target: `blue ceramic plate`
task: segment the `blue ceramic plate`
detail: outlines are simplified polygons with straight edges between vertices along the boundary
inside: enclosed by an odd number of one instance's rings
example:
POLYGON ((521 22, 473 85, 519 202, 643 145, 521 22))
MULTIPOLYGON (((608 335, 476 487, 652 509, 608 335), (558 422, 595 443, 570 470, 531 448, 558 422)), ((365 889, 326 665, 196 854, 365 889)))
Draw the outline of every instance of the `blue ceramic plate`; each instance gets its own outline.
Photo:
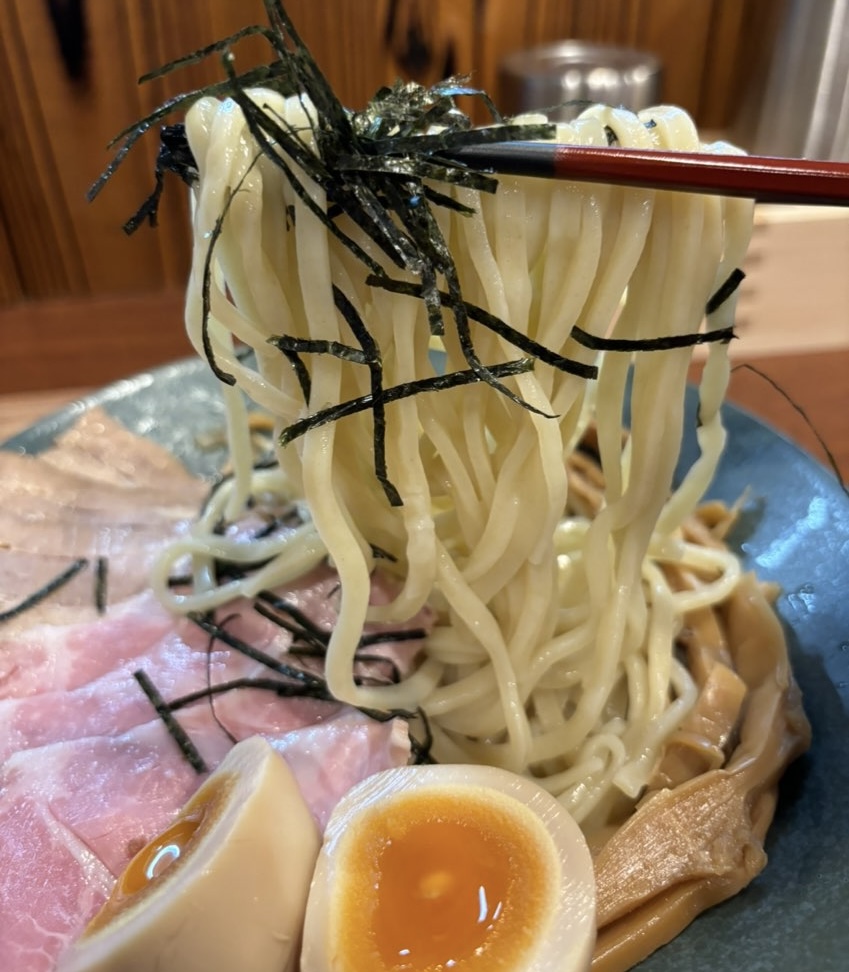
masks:
MULTIPOLYGON (((744 412, 729 406, 726 410, 729 444, 710 495, 730 503, 747 496, 741 522, 732 540, 745 564, 765 580, 777 581, 783 590, 777 606, 788 633, 795 670, 813 727, 813 748, 785 775, 777 816, 768 838, 769 866, 743 893, 699 917, 683 934, 640 966, 644 972, 793 972, 803 969, 840 972, 849 968, 849 625, 849 500, 826 470, 789 441, 744 412)), ((221 430, 223 411, 212 379, 199 359, 177 363, 112 385, 48 418, 6 443, 4 448, 32 452, 43 450, 87 408, 100 404, 132 430, 166 446, 198 474, 213 474, 222 457, 197 450, 196 434, 221 430)), ((697 455, 692 435, 685 443, 685 462, 697 455)), ((690 402, 688 426, 695 429, 695 404, 690 402)))

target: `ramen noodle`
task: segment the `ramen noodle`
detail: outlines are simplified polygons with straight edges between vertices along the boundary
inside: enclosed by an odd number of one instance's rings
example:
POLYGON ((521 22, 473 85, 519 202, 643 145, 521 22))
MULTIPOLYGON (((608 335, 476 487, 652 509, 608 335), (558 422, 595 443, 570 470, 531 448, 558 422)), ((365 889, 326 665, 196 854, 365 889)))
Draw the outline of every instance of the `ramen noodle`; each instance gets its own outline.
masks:
MULTIPOLYGON (((338 572, 337 618, 323 662, 327 687, 334 698, 369 711, 419 713, 411 722, 437 761, 487 763, 538 779, 573 814, 594 846, 599 895, 598 969, 625 969, 678 931, 700 910, 740 889, 763 865, 762 839, 774 808, 776 780, 789 759, 807 745, 807 727, 787 663, 786 647, 767 601, 699 507, 725 445, 721 413, 739 273, 752 228, 751 200, 504 176, 494 185, 417 149, 463 130, 446 88, 399 87, 379 93, 369 112, 349 114, 330 96, 303 48, 281 54, 296 37, 279 4, 268 2, 277 52, 306 89, 287 97, 276 87, 245 87, 226 56, 230 97, 197 96, 186 117, 194 242, 186 305, 187 334, 222 382, 233 474, 215 490, 191 531, 164 551, 153 571, 153 586, 175 613, 200 613, 301 577, 325 560, 338 572), (426 607, 436 619, 412 673, 396 679, 361 678, 354 663, 365 624, 407 623, 426 607), (300 526, 240 542, 225 528, 271 497, 299 504, 300 526), (698 460, 680 473, 688 367, 697 342, 709 348, 698 394, 698 460), (275 433, 271 461, 255 464, 250 429, 258 411, 275 433), (371 578, 377 563, 396 583, 389 603, 370 604, 371 578), (221 561, 246 568, 219 576, 221 561)), ((532 115, 493 125, 486 137, 552 138, 573 145, 732 153, 729 144, 704 145, 686 112, 664 105, 640 113, 593 105, 568 125, 532 115)))
MULTIPOLYGON (((533 370, 506 380, 520 404, 483 382, 404 398, 385 407, 385 467, 400 501, 393 506, 373 469, 375 415, 370 409, 319 425, 276 452, 277 466, 257 473, 252 468, 245 397, 272 416, 277 434, 318 409, 369 395, 373 373, 352 355, 302 354, 310 378, 307 402, 289 358, 273 343, 282 335, 315 349, 357 345, 333 293, 342 292, 378 349, 384 387, 402 387, 435 373, 462 371, 468 358, 456 330, 446 326, 437 361, 422 299, 368 285, 361 265, 315 214, 326 205, 323 190, 302 170, 298 175, 311 204, 257 145, 237 104, 204 97, 189 110, 186 130, 199 173, 194 196, 194 254, 186 311, 190 337, 236 380, 225 392, 235 476, 217 495, 191 536, 171 549, 156 573, 160 594, 178 611, 197 610, 292 579, 327 556, 340 576, 339 620, 326 655, 327 686, 338 699, 374 709, 422 709, 429 718, 437 760, 486 762, 538 777, 587 827, 603 825, 625 800, 634 801, 649 782, 664 744, 694 705, 698 687, 673 649, 686 612, 724 600, 739 582, 740 565, 727 549, 690 542, 680 530, 709 482, 724 440, 719 411, 728 371, 725 342, 712 342, 699 401, 701 458, 675 489, 671 489, 683 431, 684 393, 691 347, 603 355, 596 383, 537 361, 533 370), (405 622, 427 602, 439 618, 417 671, 395 685, 355 684, 353 657, 367 620, 405 622), (311 516, 294 539, 260 541, 247 553, 212 529, 222 517, 235 519, 258 489, 304 500, 311 516), (571 506, 567 462, 591 422, 604 475, 603 500, 592 517, 571 506), (369 607, 369 578, 379 550, 382 566, 398 575, 401 589, 390 605, 369 607), (209 563, 213 556, 268 561, 247 579, 216 586, 209 563), (170 569, 186 553, 193 557, 194 583, 190 593, 167 588, 170 569), (671 586, 666 564, 700 576, 698 591, 681 591, 671 586), (630 435, 621 434, 625 400, 630 407, 630 435)), ((601 356, 578 343, 574 333, 631 341, 692 335, 702 328, 707 303, 743 259, 752 220, 749 201, 505 178, 494 195, 454 188, 466 212, 433 207, 458 271, 462 297, 545 347, 589 365, 601 356)), ((691 150, 702 149, 690 118, 677 108, 659 107, 640 114, 596 106, 556 132, 562 142, 621 146, 691 150)), ((252 102, 309 142, 319 120, 307 100, 261 89, 248 92, 252 102)), ((491 367, 517 359, 517 350, 503 336, 479 327, 473 333, 475 353, 491 367)), ((706 330, 727 328, 733 316, 733 294, 706 317, 706 330)), ((353 223, 343 229, 366 250, 371 242, 353 223)))

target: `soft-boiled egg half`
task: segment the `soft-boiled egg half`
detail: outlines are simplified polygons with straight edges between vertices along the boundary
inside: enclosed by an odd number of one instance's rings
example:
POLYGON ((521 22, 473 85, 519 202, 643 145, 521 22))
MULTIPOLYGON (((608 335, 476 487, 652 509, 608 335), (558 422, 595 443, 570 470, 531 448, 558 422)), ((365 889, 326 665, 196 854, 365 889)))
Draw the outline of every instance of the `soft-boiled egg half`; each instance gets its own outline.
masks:
POLYGON ((254 736, 237 744, 182 810, 172 825, 136 855, 118 880, 113 894, 60 965, 61 972, 232 972, 284 972, 296 968, 307 895, 320 843, 317 828, 286 763, 263 738, 254 736))
POLYGON ((595 886, 591 856, 580 829, 560 803, 533 782, 503 770, 483 766, 439 765, 390 770, 374 775, 348 792, 331 816, 311 886, 305 922, 300 972, 539 972, 574 972, 589 969, 595 938, 595 886))

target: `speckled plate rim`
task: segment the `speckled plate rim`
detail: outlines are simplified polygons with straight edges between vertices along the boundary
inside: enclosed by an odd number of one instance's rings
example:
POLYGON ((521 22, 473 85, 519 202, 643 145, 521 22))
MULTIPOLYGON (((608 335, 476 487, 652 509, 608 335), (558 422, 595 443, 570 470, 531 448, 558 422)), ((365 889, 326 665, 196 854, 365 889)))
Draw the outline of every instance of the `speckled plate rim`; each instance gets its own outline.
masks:
MULTIPOLYGON (((832 476, 801 449, 744 411, 725 406, 729 443, 709 496, 733 503, 744 497, 740 524, 732 540, 747 567, 782 586, 777 608, 787 631, 795 670, 815 733, 812 749, 785 775, 777 815, 766 844, 770 861, 765 871, 743 893, 699 917, 686 931, 639 966, 646 972, 738 972, 792 972, 804 967, 832 972, 849 968, 849 761, 845 747, 849 741, 849 501, 832 476)), ((4 443, 4 449, 32 453, 44 450, 88 409, 99 405, 133 431, 165 445, 197 474, 213 475, 221 456, 198 448, 198 436, 221 430, 223 410, 214 380, 201 360, 188 359, 123 380, 72 403, 4 443)), ((689 396, 683 463, 695 459, 695 396, 689 396)))

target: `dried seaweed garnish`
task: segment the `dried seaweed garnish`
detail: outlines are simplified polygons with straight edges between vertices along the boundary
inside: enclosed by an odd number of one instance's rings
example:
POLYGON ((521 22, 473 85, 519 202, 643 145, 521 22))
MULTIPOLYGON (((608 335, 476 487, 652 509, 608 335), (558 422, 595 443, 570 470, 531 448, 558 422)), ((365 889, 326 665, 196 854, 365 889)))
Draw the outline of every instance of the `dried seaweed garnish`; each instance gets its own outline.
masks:
MULTIPOLYGON (((208 667, 206 686, 167 702, 143 670, 138 670, 134 675, 171 735, 193 767, 199 772, 207 771, 201 756, 186 732, 173 715, 178 710, 204 700, 212 702, 215 697, 228 692, 243 689, 262 689, 287 698, 305 698, 331 703, 339 703, 328 688, 324 678, 287 664, 242 640, 228 631, 225 626, 229 618, 217 623, 210 615, 190 614, 188 618, 210 635, 209 653, 217 640, 267 668, 279 676, 242 677, 219 683, 212 683, 208 667)), ((425 738, 421 743, 411 735, 411 750, 417 762, 428 760, 431 740, 426 718, 421 710, 412 711, 404 709, 377 710, 370 707, 357 706, 358 710, 370 718, 383 723, 397 717, 409 721, 419 717, 425 727, 425 738)), ((263 599, 286 610, 292 617, 304 622, 303 629, 328 638, 329 634, 321 631, 295 607, 287 603, 271 592, 262 592, 263 599)), ((394 681, 400 676, 392 661, 382 656, 358 655, 357 661, 371 661, 389 664, 394 681)), ((422 631, 395 632, 394 640, 407 640, 415 635, 424 636, 422 631)), ((234 741, 232 734, 220 722, 212 709, 215 719, 224 732, 234 741)), ((357 676, 354 681, 360 685, 372 680, 357 676)))
MULTIPOLYGON (((212 718, 223 734, 227 736, 233 745, 237 744, 237 739, 223 723, 216 712, 215 705, 215 694, 209 691, 208 696, 209 710, 212 718)), ((215 635, 210 635, 207 644, 205 663, 206 684, 208 690, 213 686, 212 678, 212 657, 215 645, 215 635)), ((238 617, 238 613, 233 613, 219 623, 223 626, 230 620, 238 617)), ((169 706, 173 712, 173 706, 169 706)))
POLYGON ((733 327, 722 328, 711 331, 644 339, 611 338, 593 335, 576 325, 572 328, 571 336, 581 345, 591 350, 598 351, 632 352, 641 351, 659 351, 692 347, 709 343, 729 343, 735 336, 733 327))
POLYGON ((256 596, 256 600, 263 602, 278 612, 290 616, 303 632, 307 632, 314 642, 326 646, 328 633, 318 625, 295 605, 271 590, 260 590, 256 596))
MULTIPOLYGON (((108 147, 112 147, 123 139, 123 143, 111 161, 87 192, 87 201, 93 201, 116 172, 140 138, 153 129, 158 123, 177 112, 188 109, 195 101, 204 96, 219 97, 228 97, 231 89, 231 82, 226 80, 200 89, 193 90, 170 99, 158 106, 151 114, 120 132, 113 138, 108 147)), ((269 67, 260 67, 247 72, 240 76, 240 83, 246 87, 258 85, 268 85, 277 80, 275 76, 276 72, 269 67)), ((172 69, 170 64, 157 71, 145 76, 145 80, 168 73, 172 69)), ((144 221, 139 219, 137 226, 144 221)), ((132 217, 128 222, 134 222, 132 217)))
POLYGON ((735 268, 724 282, 710 298, 707 303, 705 308, 705 312, 708 316, 712 314, 727 300, 728 300, 741 284, 745 277, 745 273, 739 268, 735 268))
POLYGON ((365 110, 353 116, 352 125, 357 134, 377 142, 395 133, 402 138, 417 132, 427 131, 431 126, 443 126, 451 130, 470 130, 471 120, 456 108, 453 98, 460 95, 480 97, 494 122, 501 124, 504 118, 486 93, 469 85, 466 76, 454 76, 443 80, 427 89, 414 82, 395 81, 391 86, 384 86, 378 90, 365 110))
POLYGON ((182 754, 198 774, 204 774, 208 772, 208 768, 199 751, 187 733, 173 715, 169 706, 149 677, 143 670, 137 670, 133 674, 141 688, 147 697, 172 738, 178 746, 182 754))
MULTIPOLYGON (((525 353, 564 372, 570 373, 586 379, 595 379, 598 374, 597 366, 576 361, 555 352, 507 324, 499 318, 482 308, 467 301, 463 301, 466 313, 469 319, 481 324, 508 341, 525 353)), ((419 285, 408 281, 401 281, 382 275, 374 275, 367 278, 366 282, 369 286, 378 287, 394 293, 417 297, 421 296, 421 289, 419 285)), ((443 304, 450 306, 453 298, 446 292, 440 290, 439 295, 443 304)))
POLYGON ((427 636, 425 629, 414 628, 401 630, 371 632, 363 635, 360 640, 359 644, 359 648, 385 643, 409 641, 424 640, 427 636))
POLYGON ((305 696, 320 698, 325 690, 323 680, 312 674, 280 661, 267 653, 232 634, 219 624, 210 616, 191 612, 187 617, 205 632, 229 647, 275 672, 301 684, 305 696))
POLYGON ((361 364, 370 364, 362 348, 356 348, 333 340, 296 338, 283 335, 276 335, 267 339, 268 343, 283 351, 297 353, 327 354, 350 363, 361 364))
POLYGON ((231 373, 225 371, 218 366, 212 345, 209 328, 211 308, 212 263, 214 247, 223 229, 223 224, 233 196, 232 192, 227 191, 224 207, 217 219, 211 232, 204 263, 202 285, 202 308, 201 339, 204 356, 210 369, 219 381, 232 387, 236 384, 236 377, 231 373))
MULTIPOLYGON (((383 268, 336 224, 339 215, 346 214, 395 265, 419 277, 432 332, 441 334, 445 326, 437 290, 441 278, 455 302, 451 312, 466 361, 476 376, 523 408, 536 410, 499 381, 497 372, 480 360, 474 349, 462 303, 456 266, 430 207, 442 205, 466 214, 472 210, 432 186, 434 182, 461 185, 481 191, 494 191, 498 181, 447 157, 457 146, 555 136, 556 126, 547 123, 535 126, 506 124, 485 94, 469 85, 466 78, 452 78, 428 88, 411 82, 381 89, 362 112, 351 113, 340 103, 299 36, 279 0, 264 0, 269 27, 252 26, 177 60, 141 79, 148 80, 211 56, 221 56, 227 80, 170 100, 121 136, 122 148, 90 193, 95 196, 116 169, 137 138, 174 111, 184 109, 203 95, 230 97, 239 105, 262 155, 280 169, 300 199, 373 275, 383 268), (252 99, 246 89, 260 84, 287 96, 295 92, 303 99, 316 149, 312 150, 295 128, 252 99), (236 73, 231 50, 240 40, 254 34, 266 38, 275 56, 264 68, 236 73), (453 101, 458 95, 481 97, 496 125, 476 130, 453 101), (301 169, 325 191, 328 209, 317 206, 297 175, 301 169)), ((127 227, 134 230, 143 220, 154 221, 166 171, 174 171, 190 182, 195 172, 183 131, 170 126, 156 171, 157 187, 127 227)), ((229 383, 233 377, 217 368, 208 338, 209 267, 216 238, 209 243, 204 292, 204 352, 218 378, 229 383)), ((304 395, 309 393, 308 372, 296 349, 281 347, 294 368, 304 395)), ((381 467, 382 394, 374 395, 376 466, 381 467)), ((379 474, 390 502, 401 502, 390 482, 379 474)), ((225 212, 212 235, 217 238, 225 212)))
MULTIPOLYGON (((303 352, 318 354, 328 354, 353 364, 359 364, 368 366, 374 403, 372 410, 374 422, 374 471, 391 506, 401 506, 401 496, 390 480, 386 467, 386 413, 382 399, 383 385, 383 371, 378 346, 350 299, 334 283, 333 297, 336 307, 359 342, 361 347, 355 348, 337 341, 326 341, 280 336, 269 338, 269 343, 285 352, 295 366, 306 370, 298 355, 303 352)), ((309 401, 309 374, 300 386, 305 393, 305 401, 309 401)))
MULTIPOLYGON (((234 691, 243 690, 260 690, 270 692, 281 698, 297 698, 304 697, 303 686, 269 677, 258 676, 256 677, 242 677, 219 683, 213 684, 178 697, 168 702, 162 701, 163 706, 170 714, 205 700, 234 691)), ((365 707, 355 707, 362 713, 377 722, 384 723, 396 718, 401 718, 408 722, 419 720, 424 728, 424 737, 420 742, 414 735, 410 734, 410 748, 414 763, 433 762, 430 752, 433 740, 427 716, 421 708, 414 711, 403 709, 396 709, 384 711, 365 707)), ((333 704, 338 702, 328 691, 325 699, 311 694, 309 698, 333 704)), ((225 730, 226 734, 235 742, 234 737, 225 730)), ((184 732, 180 726, 179 731, 184 732)))
POLYGON ((262 600, 258 600, 253 604, 256 612, 290 634, 293 639, 292 646, 303 646, 311 651, 315 652, 316 656, 325 656, 327 649, 329 636, 326 632, 305 626, 298 621, 291 608, 265 604, 262 600), (287 620, 284 614, 291 614, 293 620, 287 620))
POLYGON ((157 225, 157 214, 161 196, 164 189, 166 172, 172 172, 179 176, 186 185, 193 186, 198 176, 196 164, 188 143, 183 125, 162 126, 160 133, 160 145, 155 164, 155 187, 151 194, 132 217, 125 223, 123 229, 129 235, 135 232, 146 219, 152 227, 157 225))
POLYGON ((399 507, 403 504, 397 489, 389 479, 387 467, 385 439, 386 429, 385 403, 382 398, 383 388, 383 374, 380 350, 352 302, 338 286, 332 285, 335 305, 360 344, 365 362, 369 369, 371 393, 374 403, 372 408, 375 476, 380 483, 391 506, 399 507))
POLYGON ((260 156, 256 155, 235 187, 226 191, 224 204, 211 232, 204 261, 202 285, 202 311, 201 334, 204 355, 211 370, 222 383, 232 386, 236 383, 235 376, 219 367, 215 358, 209 331, 211 306, 212 263, 214 248, 222 232, 224 223, 233 200, 258 161, 260 156))
POLYGON ((95 575, 94 598, 95 606, 98 614, 102 615, 106 612, 107 604, 108 566, 108 561, 106 557, 98 557, 95 563, 95 575))
MULTIPOLYGON (((282 698, 295 698, 303 696, 303 691, 300 685, 282 680, 278 678, 257 676, 258 677, 242 677, 222 682, 209 684, 204 687, 178 697, 166 703, 168 708, 173 712, 205 700, 240 689, 258 689, 270 691, 282 698)), ((335 701, 329 697, 320 701, 335 701)))
MULTIPOLYGON (((368 684, 375 685, 398 684, 401 680, 401 672, 395 661, 388 656, 365 653, 360 653, 359 648, 355 660, 357 664, 368 663, 385 666, 390 670, 387 678, 379 678, 373 675, 355 674, 354 680, 357 685, 368 684)), ((326 658, 326 648, 309 647, 293 643, 287 650, 289 654, 299 659, 313 659, 322 660, 326 658)))
POLYGON ((0 624, 12 620, 41 603, 72 580, 81 570, 88 566, 88 560, 84 557, 75 561, 64 570, 18 604, 10 608, 0 612, 0 624))
MULTIPOLYGON (((382 393, 383 405, 419 394, 439 391, 479 382, 480 378, 476 371, 469 369, 430 377, 385 388, 382 393)), ((351 414, 355 414, 373 407, 374 397, 368 394, 319 411, 285 428, 280 435, 280 445, 285 446, 313 429, 351 414)), ((534 361, 530 358, 524 358, 490 367, 495 378, 511 377, 533 371, 534 361)))
POLYGON ((410 733, 411 752, 413 756, 413 762, 418 765, 425 764, 431 764, 436 762, 431 754, 433 743, 433 737, 429 720, 425 711, 420 707, 415 714, 417 719, 421 722, 424 732, 424 737, 420 742, 414 734, 410 733))
MULTIPOLYGON (((402 157, 408 155, 415 157, 422 153, 426 153, 443 164, 459 169, 459 175, 466 171, 472 180, 469 185, 481 185, 483 191, 496 191, 497 179, 484 173, 478 173, 452 158, 451 153, 458 148, 485 145, 514 140, 526 141, 535 139, 550 140, 556 135, 556 124, 543 123, 539 125, 527 124, 502 124, 497 126, 468 129, 461 128, 451 129, 435 134, 418 134, 407 136, 395 134, 387 138, 376 138, 370 143, 371 150, 379 156, 402 157)), ((356 165, 356 160, 344 158, 339 160, 341 164, 356 165)), ((417 131, 424 131, 424 127, 419 125, 417 131)))
MULTIPOLYGON (((292 603, 271 591, 259 591, 253 606, 256 611, 292 635, 293 641, 288 650, 292 655, 316 658, 325 658, 331 633, 318 626, 292 603)), ((421 641, 428 635, 424 629, 410 629, 370 632, 362 635, 357 648, 356 662, 373 662, 390 665, 392 682, 400 681, 400 674, 394 662, 385 656, 363 653, 363 649, 380 644, 408 641, 421 641)))
MULTIPOLYGON (((309 402, 312 386, 310 373, 300 356, 299 352, 277 343, 278 347, 289 361, 294 371, 305 403, 309 402)), ((270 341, 275 344, 275 339, 271 337, 270 341)))

